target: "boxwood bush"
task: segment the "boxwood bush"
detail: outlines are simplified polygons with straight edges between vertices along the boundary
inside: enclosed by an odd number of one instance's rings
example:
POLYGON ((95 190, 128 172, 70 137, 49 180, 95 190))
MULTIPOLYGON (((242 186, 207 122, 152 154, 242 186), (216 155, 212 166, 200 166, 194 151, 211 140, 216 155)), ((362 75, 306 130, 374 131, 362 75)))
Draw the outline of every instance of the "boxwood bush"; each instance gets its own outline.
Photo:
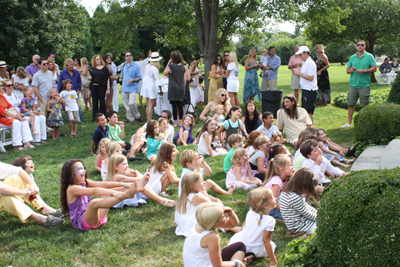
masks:
POLYGON ((319 262, 317 256, 317 249, 316 242, 317 238, 315 232, 310 238, 306 239, 301 238, 299 239, 295 239, 290 242, 286 245, 285 250, 283 254, 279 259, 279 266, 295 267, 299 266, 316 267, 323 266, 319 262))
POLYGON ((397 75, 395 80, 394 83, 393 83, 388 97, 388 101, 391 102, 395 103, 400 104, 400 79, 399 77, 400 75, 397 75))
MULTIPOLYGON (((371 93, 369 101, 370 104, 378 104, 387 102, 389 97, 390 89, 379 89, 377 90, 372 90, 371 93)), ((339 96, 334 99, 334 105, 341 108, 346 109, 348 108, 347 104, 347 100, 348 94, 346 93, 340 93, 339 96)), ((358 99, 355 109, 356 111, 360 111, 361 109, 360 103, 358 99)))
POLYGON ((400 178, 400 168, 389 170, 372 170, 355 172, 332 183, 329 188, 325 191, 321 200, 321 207, 318 212, 317 223, 317 237, 318 259, 323 266, 398 266, 400 261, 400 178))
POLYGON ((400 105, 395 104, 391 103, 386 103, 384 104, 375 104, 369 105, 361 110, 354 118, 355 134, 355 142, 368 142, 376 144, 384 144, 400 135, 400 105))

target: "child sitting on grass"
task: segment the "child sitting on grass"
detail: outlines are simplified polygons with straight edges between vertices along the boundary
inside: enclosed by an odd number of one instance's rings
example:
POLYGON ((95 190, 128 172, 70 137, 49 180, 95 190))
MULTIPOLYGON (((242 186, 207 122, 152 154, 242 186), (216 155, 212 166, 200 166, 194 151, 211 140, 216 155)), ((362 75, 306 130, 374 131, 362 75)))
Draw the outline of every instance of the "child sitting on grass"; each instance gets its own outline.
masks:
MULTIPOLYGON (((235 106, 230 108, 230 110, 223 123, 221 127, 219 128, 218 133, 219 140, 224 143, 232 134, 240 134, 240 130, 242 130, 248 139, 248 135, 244 126, 244 125, 240 119, 242 111, 240 107, 235 106), (222 134, 225 130, 226 134, 226 138, 222 140, 222 134)), ((226 143, 226 149, 228 152, 231 148, 227 142, 226 143)), ((243 140, 245 139, 244 137, 243 140)))
POLYGON ((109 128, 109 138, 114 141, 118 142, 121 146, 123 148, 127 151, 130 151, 131 145, 131 144, 122 140, 125 136, 125 133, 124 122, 120 121, 118 121, 118 115, 116 111, 108 111, 106 115, 107 115, 108 124, 107 124, 109 128))
POLYGON ((282 137, 282 134, 274 124, 273 126, 274 120, 274 116, 272 112, 267 111, 265 112, 264 112, 262 116, 263 124, 257 128, 257 130, 262 132, 270 139, 268 140, 272 140, 273 134, 275 132, 279 135, 280 139, 279 141, 275 141, 273 144, 277 143, 278 144, 285 144, 287 140, 282 137))
MULTIPOLYGON (((211 175, 212 171, 208 164, 205 161, 203 156, 199 156, 199 154, 192 150, 186 150, 180 155, 180 160, 182 168, 181 179, 183 178, 186 173, 196 171, 202 173, 202 175, 211 175)), ((211 189, 213 191, 219 194, 226 195, 231 195, 234 190, 234 185, 231 186, 228 191, 224 190, 213 181, 209 179, 205 181, 205 189, 206 189, 203 193, 207 196, 207 191, 211 189)), ((178 187, 178 194, 180 197, 182 190, 181 182, 178 187)))
POLYGON ((250 133, 248 138, 247 139, 245 146, 243 148, 247 149, 248 150, 248 154, 251 155, 255 152, 256 149, 254 147, 254 142, 257 137, 261 135, 265 135, 260 131, 255 130, 250 133))
POLYGON ((183 144, 181 145, 187 146, 187 145, 195 142, 195 138, 193 138, 193 131, 195 124, 195 120, 193 116, 189 114, 185 114, 187 115, 184 115, 182 120, 184 124, 181 125, 179 130, 174 139, 174 143, 178 145, 183 144))
POLYGON ((228 139, 228 143, 231 148, 231 149, 225 157, 224 162, 224 172, 227 173, 232 166, 232 164, 231 162, 234 151, 239 148, 242 148, 243 146, 242 136, 238 134, 232 134, 228 139))
POLYGON ((233 154, 232 161, 231 160, 232 165, 231 169, 228 171, 226 179, 226 188, 230 188, 231 184, 235 186, 235 190, 240 189, 249 190, 258 186, 263 185, 260 179, 254 177, 251 172, 248 160, 247 150, 242 148, 237 148, 233 154))
POLYGON ((101 170, 103 162, 107 157, 107 151, 106 153, 107 147, 107 145, 113 140, 111 140, 108 138, 102 138, 100 142, 98 147, 99 147, 96 154, 97 154, 95 162, 95 169, 99 171, 101 174, 101 170))
MULTIPOLYGON (((224 148, 220 147, 213 147, 212 144, 215 141, 219 141, 218 139, 217 132, 215 128, 216 127, 216 123, 212 118, 211 120, 210 118, 205 121, 204 121, 203 125, 198 134, 198 153, 201 155, 208 155, 212 157, 220 155, 225 155, 228 153, 224 148)), ((219 142, 221 146, 223 145, 219 142)))
POLYGON ((262 136, 257 137, 254 143, 255 152, 251 155, 249 161, 250 167, 254 176, 262 181, 264 181, 266 177, 267 173, 267 169, 266 167, 268 163, 268 150, 270 145, 268 137, 264 135, 260 135, 262 136))
POLYGON ((104 115, 105 114, 100 113, 96 113, 98 114, 95 114, 94 119, 95 122, 98 126, 95 131, 92 137, 91 144, 91 154, 95 156, 95 151, 99 150, 98 149, 98 145, 102 138, 109 138, 109 127, 107 124, 107 120, 104 115))
POLYGON ((147 124, 146 132, 147 144, 147 157, 151 163, 155 161, 161 145, 164 143, 163 135, 159 135, 160 128, 158 122, 154 120, 150 120, 147 124))
POLYGON ((105 156, 101 167, 101 177, 103 181, 105 181, 107 177, 108 173, 108 168, 109 158, 114 154, 122 154, 122 148, 117 142, 113 141, 112 141, 107 145, 106 150, 106 158, 105 156))

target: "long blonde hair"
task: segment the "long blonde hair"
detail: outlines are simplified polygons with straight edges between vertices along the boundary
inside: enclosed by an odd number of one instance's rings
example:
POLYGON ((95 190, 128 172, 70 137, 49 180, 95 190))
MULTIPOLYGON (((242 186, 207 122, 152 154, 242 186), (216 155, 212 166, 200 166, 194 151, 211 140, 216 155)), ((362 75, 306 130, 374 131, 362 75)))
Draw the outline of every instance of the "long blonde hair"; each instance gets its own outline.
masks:
POLYGON ((106 181, 113 181, 114 179, 114 177, 117 173, 115 167, 121 164, 125 161, 127 160, 125 156, 121 154, 113 154, 109 159, 107 176, 106 179, 106 181))
POLYGON ((239 65, 236 54, 235 52, 231 51, 229 55, 230 55, 231 60, 229 61, 235 63, 237 69, 238 67, 239 69, 239 65))
POLYGON ((225 114, 227 114, 229 111, 231 106, 230 105, 228 100, 228 95, 227 91, 223 88, 219 88, 213 96, 215 96, 209 100, 211 101, 209 102, 214 101, 218 106, 220 103, 221 95, 224 94, 226 95, 225 102, 222 103, 222 104, 224 107, 225 114))
POLYGON ((258 57, 257 56, 257 54, 256 47, 255 49, 254 47, 250 49, 249 52, 249 57, 248 55, 249 59, 251 57, 251 53, 253 50, 256 51, 256 54, 254 58, 258 57))
POLYGON ((151 61, 150 60, 149 65, 154 66, 159 70, 160 66, 159 61, 151 61))
POLYGON ((99 155, 101 152, 101 147, 103 144, 106 148, 107 151, 107 147, 110 142, 112 142, 112 140, 106 137, 104 138, 102 138, 99 143, 98 146, 98 148, 96 152, 96 155, 99 155))
POLYGON ((25 69, 22 67, 18 67, 16 71, 17 76, 16 74, 17 77, 19 73, 21 73, 23 77, 21 78, 26 78, 27 76, 25 69))
POLYGON ((243 148, 239 148, 237 149, 233 152, 232 161, 231 159, 231 164, 233 165, 237 164, 244 155, 247 154, 247 150, 243 148))
POLYGON ((121 145, 119 144, 115 141, 111 141, 107 146, 106 150, 107 156, 109 159, 114 153, 114 152, 117 148, 122 149, 121 145))
POLYGON ((258 222, 258 226, 260 225, 262 218, 264 214, 264 204, 268 204, 273 198, 274 197, 272 192, 270 188, 264 187, 260 187, 253 189, 249 192, 248 197, 248 202, 251 209, 255 212, 259 214, 260 214, 260 218, 258 222))
POLYGON ((206 202, 199 205, 196 210, 196 218, 198 225, 202 227, 206 230, 213 230, 214 225, 218 222, 223 212, 223 210, 220 204, 213 202, 206 202))
POLYGON ((263 183, 263 185, 267 184, 274 176, 278 176, 282 178, 282 174, 279 170, 279 168, 285 168, 288 162, 289 162, 290 164, 291 160, 287 155, 283 154, 277 154, 279 155, 275 155, 274 158, 269 161, 268 167, 267 178, 263 183))
POLYGON ((187 207, 188 197, 190 193, 194 193, 194 185, 199 181, 202 176, 203 175, 199 172, 189 172, 185 174, 181 180, 182 187, 182 191, 181 195, 178 200, 177 204, 176 209, 180 214, 186 214, 187 210, 187 207))

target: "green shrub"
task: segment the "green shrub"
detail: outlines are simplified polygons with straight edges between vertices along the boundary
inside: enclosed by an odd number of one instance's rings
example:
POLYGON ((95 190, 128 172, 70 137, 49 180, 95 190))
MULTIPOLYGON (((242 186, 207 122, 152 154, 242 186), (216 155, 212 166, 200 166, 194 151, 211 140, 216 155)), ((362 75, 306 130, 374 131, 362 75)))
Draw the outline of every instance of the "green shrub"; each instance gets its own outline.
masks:
POLYGON ((395 103, 400 104, 400 79, 398 74, 393 84, 392 85, 388 98, 388 101, 391 102, 395 103))
POLYGON ((400 168, 388 170, 371 170, 354 172, 332 183, 324 193, 321 202, 321 207, 318 212, 317 221, 317 237, 318 258, 323 266, 398 266, 400 259, 400 207, 400 168))
MULTIPOLYGON (((376 104, 385 103, 388 99, 390 89, 377 89, 379 90, 375 90, 371 91, 371 94, 369 99, 369 103, 372 104, 376 104)), ((346 93, 340 93, 339 96, 334 99, 334 105, 341 108, 346 109, 348 108, 347 104, 347 100, 348 94, 346 93)), ((360 111, 361 109, 360 103, 358 99, 355 109, 356 111, 360 111)))
POLYGON ((317 249, 316 242, 317 238, 315 232, 310 238, 306 239, 300 238, 299 240, 295 239, 286 245, 285 250, 283 254, 279 260, 279 266, 286 266, 290 267, 299 266, 316 267, 323 266, 319 262, 317 258, 317 249))
POLYGON ((369 105, 361 110, 354 118, 355 140, 359 142, 370 142, 376 144, 381 144, 386 143, 391 140, 396 138, 400 133, 400 105, 389 103, 383 104, 375 104, 369 105))

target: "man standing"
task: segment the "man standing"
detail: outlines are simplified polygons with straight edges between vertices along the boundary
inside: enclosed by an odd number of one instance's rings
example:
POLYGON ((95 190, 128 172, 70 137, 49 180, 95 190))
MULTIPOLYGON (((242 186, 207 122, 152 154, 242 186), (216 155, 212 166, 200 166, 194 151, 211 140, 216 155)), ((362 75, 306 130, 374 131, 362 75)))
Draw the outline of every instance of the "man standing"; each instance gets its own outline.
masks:
POLYGON ((40 66, 38 64, 39 59, 40 59, 39 55, 35 54, 32 58, 32 63, 28 66, 25 69, 26 74, 29 79, 29 85, 32 86, 32 82, 34 74, 40 70, 40 66))
POLYGON ((45 112, 47 118, 48 113, 47 108, 47 103, 50 97, 49 95, 49 91, 53 88, 53 74, 52 72, 48 70, 48 64, 47 59, 41 57, 38 61, 38 66, 40 67, 40 71, 36 72, 33 77, 32 82, 32 84, 34 92, 38 99, 38 103, 42 112, 45 112))
POLYGON ((313 122, 313 114, 315 109, 317 93, 318 89, 317 82, 317 69, 315 63, 310 56, 310 49, 306 46, 301 46, 296 53, 304 62, 301 68, 301 72, 296 69, 292 70, 293 74, 298 76, 300 79, 300 86, 302 90, 302 106, 308 113, 313 122))
MULTIPOLYGON (((72 82, 72 90, 76 91, 76 92, 78 96, 78 104, 79 102, 79 97, 82 86, 82 83, 79 71, 75 70, 74 67, 74 62, 71 58, 67 58, 64 62, 64 66, 65 68, 60 74, 57 87, 58 91, 61 92, 62 90, 62 81, 66 79, 70 79, 72 82)), ((81 109, 81 105, 78 105, 79 109, 80 124, 81 123, 83 123, 82 113, 81 109)))
MULTIPOLYGON (((112 85, 113 97, 112 102, 113 100, 113 110, 117 112, 119 112, 119 101, 117 87, 117 79, 112 81, 112 85)), ((111 76, 117 77, 117 67, 115 63, 111 61, 110 66, 113 72, 113 75, 111 76)), ((106 56, 110 56, 110 58, 112 61, 112 53, 107 53, 106 56)))
POLYGON ((138 92, 139 88, 139 83, 142 79, 140 67, 135 63, 133 61, 132 54, 129 50, 125 54, 126 63, 123 66, 121 75, 122 81, 122 86, 120 90, 122 97, 123 103, 125 107, 127 120, 126 123, 133 122, 136 117, 137 122, 141 122, 141 119, 136 102, 136 96, 138 92))
POLYGON ((275 47, 272 46, 268 48, 270 54, 267 58, 268 60, 268 64, 261 67, 263 70, 267 70, 265 73, 264 71, 261 89, 262 91, 267 90, 277 90, 277 75, 278 69, 281 65, 281 61, 280 57, 276 55, 276 51, 275 47))
MULTIPOLYGON (((152 52, 149 49, 149 53, 147 58, 143 60, 143 55, 140 51, 138 54, 138 61, 134 62, 140 67, 141 70, 141 73, 142 77, 144 76, 145 72, 145 68, 149 62, 149 59, 152 52)), ((142 105, 143 97, 140 95, 143 83, 142 79, 140 82, 139 80, 139 88, 138 92, 139 96, 139 108, 142 108, 143 104, 142 105)), ((146 104, 147 106, 147 103, 146 104)))
MULTIPOLYGON (((302 68, 303 61, 300 56, 301 55, 296 55, 299 49, 299 47, 297 44, 294 48, 294 50, 295 54, 292 56, 291 57, 288 64, 288 69, 292 69, 291 70, 295 69, 299 71, 301 71, 301 66, 302 68)), ((299 103, 299 96, 300 82, 300 78, 292 73, 291 80, 291 89, 295 90, 294 91, 294 93, 297 103, 299 103)))
POLYGON ((360 106, 363 107, 367 106, 369 103, 369 98, 371 89, 370 85, 371 81, 371 74, 377 71, 376 62, 372 54, 365 52, 366 44, 364 40, 359 40, 357 43, 356 48, 358 52, 352 56, 350 58, 348 62, 347 74, 351 74, 350 79, 350 83, 347 103, 348 107, 348 123, 342 126, 342 128, 346 128, 352 126, 352 119, 358 98, 360 98, 360 106))

